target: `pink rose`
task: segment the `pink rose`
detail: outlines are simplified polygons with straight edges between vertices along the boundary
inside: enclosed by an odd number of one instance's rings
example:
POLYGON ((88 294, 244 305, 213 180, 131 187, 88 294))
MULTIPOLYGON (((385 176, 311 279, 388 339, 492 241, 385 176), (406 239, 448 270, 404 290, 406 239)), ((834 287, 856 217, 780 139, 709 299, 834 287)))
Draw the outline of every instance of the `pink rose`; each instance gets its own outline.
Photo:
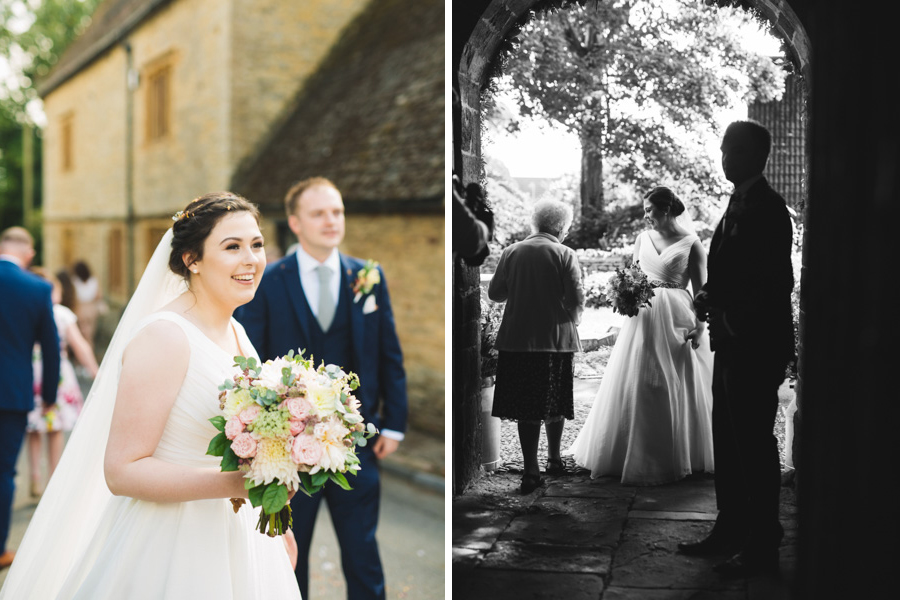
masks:
POLYGON ((249 407, 243 410, 239 415, 240 421, 245 424, 250 424, 256 417, 259 413, 261 409, 260 405, 254 404, 249 407))
POLYGON ((284 403, 289 412, 292 419, 305 420, 307 419, 312 411, 312 405, 305 397, 294 397, 287 399, 284 403))
POLYGON ((248 433, 241 433, 232 441, 231 448, 238 457, 243 458, 252 458, 256 455, 257 447, 257 441, 248 433))
POLYGON ((313 437, 313 436, 302 434, 297 436, 294 440, 291 451, 291 460, 297 464, 315 465, 321 459, 323 452, 322 444, 313 437))
POLYGON ((244 424, 236 415, 227 421, 225 425, 225 435, 230 440, 234 440, 236 436, 243 432, 244 428, 244 424))
POLYGON ((306 426, 306 420, 299 419, 295 419, 291 418, 289 421, 290 429, 290 435, 295 436, 305 430, 306 426))

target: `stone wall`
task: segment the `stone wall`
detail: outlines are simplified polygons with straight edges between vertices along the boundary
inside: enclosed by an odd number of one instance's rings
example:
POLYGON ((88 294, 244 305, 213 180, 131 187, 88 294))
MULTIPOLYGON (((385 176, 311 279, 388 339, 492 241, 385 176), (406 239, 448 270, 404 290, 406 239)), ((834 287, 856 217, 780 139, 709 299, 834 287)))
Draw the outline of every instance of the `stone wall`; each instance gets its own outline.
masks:
POLYGON ((347 215, 345 240, 341 247, 342 252, 365 259, 370 258, 381 263, 388 286, 407 373, 410 405, 410 424, 417 429, 443 437, 445 420, 445 302, 444 219, 442 215, 347 215))

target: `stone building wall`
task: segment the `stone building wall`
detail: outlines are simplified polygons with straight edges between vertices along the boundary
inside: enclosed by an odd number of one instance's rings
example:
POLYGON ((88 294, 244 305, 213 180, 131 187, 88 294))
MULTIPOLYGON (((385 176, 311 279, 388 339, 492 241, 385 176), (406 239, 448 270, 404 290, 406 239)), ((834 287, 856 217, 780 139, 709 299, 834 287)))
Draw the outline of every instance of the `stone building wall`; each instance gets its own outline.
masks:
POLYGON ((445 416, 444 387, 445 346, 444 293, 444 219, 442 215, 375 215, 353 216, 347 216, 345 240, 341 247, 342 252, 361 258, 377 260, 383 268, 389 289, 399 338, 404 355, 410 404, 410 423, 418 429, 443 436, 445 416))

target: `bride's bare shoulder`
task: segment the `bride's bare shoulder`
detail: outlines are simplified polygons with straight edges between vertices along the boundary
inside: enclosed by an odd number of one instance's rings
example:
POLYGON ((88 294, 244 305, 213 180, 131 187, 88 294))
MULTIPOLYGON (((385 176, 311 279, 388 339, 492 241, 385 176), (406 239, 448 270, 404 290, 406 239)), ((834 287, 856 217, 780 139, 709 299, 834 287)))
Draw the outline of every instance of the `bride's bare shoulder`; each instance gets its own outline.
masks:
POLYGON ((138 330, 128 344, 123 355, 123 359, 138 356, 142 357, 148 355, 164 357, 166 361, 176 360, 182 357, 188 357, 190 352, 189 342, 186 333, 178 323, 166 318, 156 318, 149 322, 138 330))

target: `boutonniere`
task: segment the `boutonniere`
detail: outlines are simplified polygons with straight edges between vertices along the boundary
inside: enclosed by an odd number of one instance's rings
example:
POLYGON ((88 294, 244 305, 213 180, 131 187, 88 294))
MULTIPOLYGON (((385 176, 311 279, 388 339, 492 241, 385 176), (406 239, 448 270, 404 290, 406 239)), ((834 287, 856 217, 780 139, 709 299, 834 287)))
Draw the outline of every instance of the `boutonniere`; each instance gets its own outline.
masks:
POLYGON ((380 274, 378 270, 379 263, 369 259, 361 269, 357 272, 357 277, 352 286, 352 289, 355 294, 354 299, 354 303, 358 302, 364 295, 370 294, 374 286, 381 282, 380 274))

